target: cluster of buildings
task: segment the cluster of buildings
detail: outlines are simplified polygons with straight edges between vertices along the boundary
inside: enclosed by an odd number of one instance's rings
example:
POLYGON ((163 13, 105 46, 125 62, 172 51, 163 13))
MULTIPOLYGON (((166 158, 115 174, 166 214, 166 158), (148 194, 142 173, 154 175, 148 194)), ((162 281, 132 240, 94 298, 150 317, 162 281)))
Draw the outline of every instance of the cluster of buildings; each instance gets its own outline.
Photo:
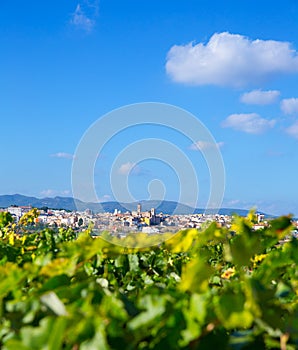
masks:
MULTIPOLYGON (((156 212, 155 207, 148 211, 143 211, 140 203, 134 211, 122 213, 116 209, 113 213, 93 213, 88 209, 83 212, 60 210, 56 210, 44 208, 39 210, 39 215, 36 219, 36 226, 59 227, 72 227, 73 229, 80 230, 85 228, 92 223, 93 231, 93 235, 99 235, 104 231, 121 236, 131 232, 144 232, 149 234, 153 234, 167 232, 176 232, 181 229, 190 228, 202 228, 209 222, 216 221, 218 226, 230 228, 231 224, 231 216, 227 215, 211 214, 170 215, 156 212)), ((26 213, 33 208, 30 206, 11 206, 3 210, 10 212, 16 222, 26 213)), ((263 214, 257 214, 258 222, 254 226, 255 230, 264 228, 268 223, 265 219, 263 214)), ((296 227, 298 233, 298 222, 293 223, 296 227)))
MULTIPOLYGON (((232 218, 226 215, 210 215, 200 214, 178 215, 170 215, 161 213, 157 213, 155 208, 152 208, 148 211, 142 211, 142 207, 139 203, 135 211, 127 212, 123 213, 115 208, 114 213, 93 213, 88 209, 82 212, 50 209, 39 209, 39 215, 35 222, 38 226, 61 227, 65 226, 77 229, 81 229, 85 228, 92 222, 94 234, 99 234, 104 231, 117 234, 124 234, 130 232, 139 232, 152 233, 173 232, 185 228, 200 228, 205 222, 215 221, 222 226, 228 226, 232 218)), ((26 213, 33 208, 30 206, 11 206, 3 210, 10 212, 16 223, 26 213)))
MULTIPOLYGON (((85 213, 76 212, 72 212, 64 210, 58 210, 50 209, 44 208, 46 209, 39 209, 39 215, 34 222, 39 226, 60 227, 66 226, 69 227, 78 228, 82 227, 90 222, 92 217, 92 213, 88 209, 85 213)), ((10 206, 9 208, 3 209, 11 214, 15 222, 17 223, 23 215, 29 212, 33 208, 30 206, 10 206)))

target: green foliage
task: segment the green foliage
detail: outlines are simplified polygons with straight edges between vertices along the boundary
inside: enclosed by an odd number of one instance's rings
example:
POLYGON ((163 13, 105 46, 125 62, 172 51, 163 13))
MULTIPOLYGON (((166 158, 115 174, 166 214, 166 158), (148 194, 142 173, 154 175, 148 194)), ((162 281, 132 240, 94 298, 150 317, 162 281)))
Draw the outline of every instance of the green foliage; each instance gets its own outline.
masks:
POLYGON ((13 222, 13 218, 11 214, 8 212, 0 212, 0 229, 2 229, 6 227, 11 223, 13 222))
POLYGON ((51 349, 85 350, 104 349, 274 349, 296 349, 298 345, 298 241, 293 238, 283 244, 278 243, 292 231, 290 217, 281 217, 271 222, 269 227, 257 232, 252 229, 255 218, 252 212, 247 218, 235 217, 231 232, 212 223, 204 232, 193 229, 182 231, 173 236, 169 234, 163 244, 149 246, 155 242, 160 242, 160 237, 132 234, 122 241, 122 245, 115 245, 105 239, 90 237, 90 229, 77 236, 71 229, 62 228, 58 232, 47 229, 31 233, 26 228, 29 222, 33 222, 38 212, 32 212, 23 221, 24 227, 5 224, 0 241, 0 348, 8 350, 51 349), (126 249, 125 243, 131 247, 126 249))
POLYGON ((39 215, 39 211, 35 208, 33 208, 22 216, 19 221, 19 225, 28 226, 35 224, 39 215))

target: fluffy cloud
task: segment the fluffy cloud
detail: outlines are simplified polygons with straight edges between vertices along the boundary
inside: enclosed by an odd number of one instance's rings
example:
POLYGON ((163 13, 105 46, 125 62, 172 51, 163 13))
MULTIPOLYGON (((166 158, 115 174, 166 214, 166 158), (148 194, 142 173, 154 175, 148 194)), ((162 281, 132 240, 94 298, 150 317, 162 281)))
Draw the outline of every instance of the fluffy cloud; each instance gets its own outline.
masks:
POLYGON ((93 29, 96 23, 95 19, 98 15, 98 10, 99 4, 98 0, 93 1, 83 0, 83 4, 77 4, 77 6, 74 13, 72 15, 72 19, 71 17, 70 23, 77 28, 84 30, 86 32, 91 32, 93 29))
POLYGON ((222 142, 214 143, 206 141, 198 141, 192 144, 191 143, 190 149, 196 151, 201 151, 213 149, 222 147, 225 144, 222 142))
POLYGON ((283 99, 281 102, 281 110, 286 114, 298 114, 298 98, 290 98, 288 99, 283 99))
POLYGON ((122 164, 118 170, 119 174, 123 175, 127 175, 131 172, 134 172, 132 173, 136 174, 140 171, 140 167, 135 163, 129 162, 122 164))
POLYGON ((286 131, 289 135, 294 137, 298 139, 298 121, 296 121, 293 125, 287 128, 286 131))
POLYGON ((73 159, 74 157, 73 155, 68 153, 62 152, 57 152, 59 153, 51 154, 51 157, 60 158, 69 159, 73 159))
POLYGON ((111 200, 112 198, 110 195, 107 194, 103 195, 103 196, 99 198, 99 202, 105 202, 111 200))
POLYGON ((276 90, 263 91, 259 90, 254 90, 249 92, 242 94, 241 99, 240 97, 241 102, 248 104, 262 105, 266 105, 274 103, 276 101, 280 94, 280 92, 276 90))
POLYGON ((145 176, 147 177, 151 175, 151 171, 140 166, 136 163, 130 162, 126 162, 128 163, 124 163, 119 167, 118 172, 121 175, 126 175, 141 176, 145 176))
POLYGON ((167 56, 166 69, 169 76, 176 82, 198 85, 210 84, 224 86, 231 86, 236 87, 248 85, 253 85, 279 73, 285 73, 298 72, 298 58, 297 51, 293 50, 291 46, 288 42, 275 41, 271 40, 252 40, 244 36, 240 35, 224 32, 222 33, 215 33, 206 44, 202 43, 195 44, 191 43, 184 45, 174 45, 169 51, 167 56))
POLYGON ((46 197, 63 196, 68 196, 70 195, 70 191, 69 190, 65 190, 61 191, 51 189, 47 189, 40 192, 40 194, 41 196, 46 197))
POLYGON ((252 113, 248 114, 233 114, 227 117, 222 123, 222 127, 229 127, 235 130, 241 131, 252 134, 260 134, 264 132, 268 129, 273 127, 277 121, 273 120, 269 120, 262 118, 256 113, 252 113))

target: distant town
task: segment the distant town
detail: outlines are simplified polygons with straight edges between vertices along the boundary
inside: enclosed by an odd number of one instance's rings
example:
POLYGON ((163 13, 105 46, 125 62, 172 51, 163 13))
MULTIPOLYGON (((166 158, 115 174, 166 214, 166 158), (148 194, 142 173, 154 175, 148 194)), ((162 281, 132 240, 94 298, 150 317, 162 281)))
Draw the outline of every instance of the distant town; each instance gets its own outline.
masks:
MULTIPOLYGON (((167 232, 176 232, 182 229, 191 228, 201 228, 212 222, 216 222, 218 226, 230 228, 232 218, 230 215, 206 214, 168 215, 170 214, 157 213, 155 207, 148 211, 142 211, 142 204, 138 204, 134 211, 122 212, 116 208, 113 213, 94 213, 89 209, 82 211, 73 211, 50 209, 46 207, 39 209, 39 215, 36 219, 36 226, 57 228, 62 227, 70 227, 77 230, 82 230, 88 227, 92 226, 92 235, 96 236, 106 231, 110 233, 121 237, 129 233, 138 232, 143 232, 149 234, 155 234, 167 232)), ((16 223, 18 222, 23 215, 33 208, 30 206, 13 206, 1 209, 0 211, 6 211, 10 213, 16 223)), ((257 221, 254 225, 254 230, 262 229, 268 225, 268 221, 265 219, 264 214, 256 213, 257 217, 257 221)), ((298 221, 293 220, 295 234, 298 234, 298 221)))

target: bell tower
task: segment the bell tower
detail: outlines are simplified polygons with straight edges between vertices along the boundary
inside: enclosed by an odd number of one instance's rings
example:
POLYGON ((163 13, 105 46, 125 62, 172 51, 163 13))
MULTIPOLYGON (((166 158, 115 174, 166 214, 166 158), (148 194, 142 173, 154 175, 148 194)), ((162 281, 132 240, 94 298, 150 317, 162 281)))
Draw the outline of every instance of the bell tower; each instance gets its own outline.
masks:
POLYGON ((138 215, 140 215, 142 210, 141 204, 139 202, 137 206, 137 211, 138 215))

